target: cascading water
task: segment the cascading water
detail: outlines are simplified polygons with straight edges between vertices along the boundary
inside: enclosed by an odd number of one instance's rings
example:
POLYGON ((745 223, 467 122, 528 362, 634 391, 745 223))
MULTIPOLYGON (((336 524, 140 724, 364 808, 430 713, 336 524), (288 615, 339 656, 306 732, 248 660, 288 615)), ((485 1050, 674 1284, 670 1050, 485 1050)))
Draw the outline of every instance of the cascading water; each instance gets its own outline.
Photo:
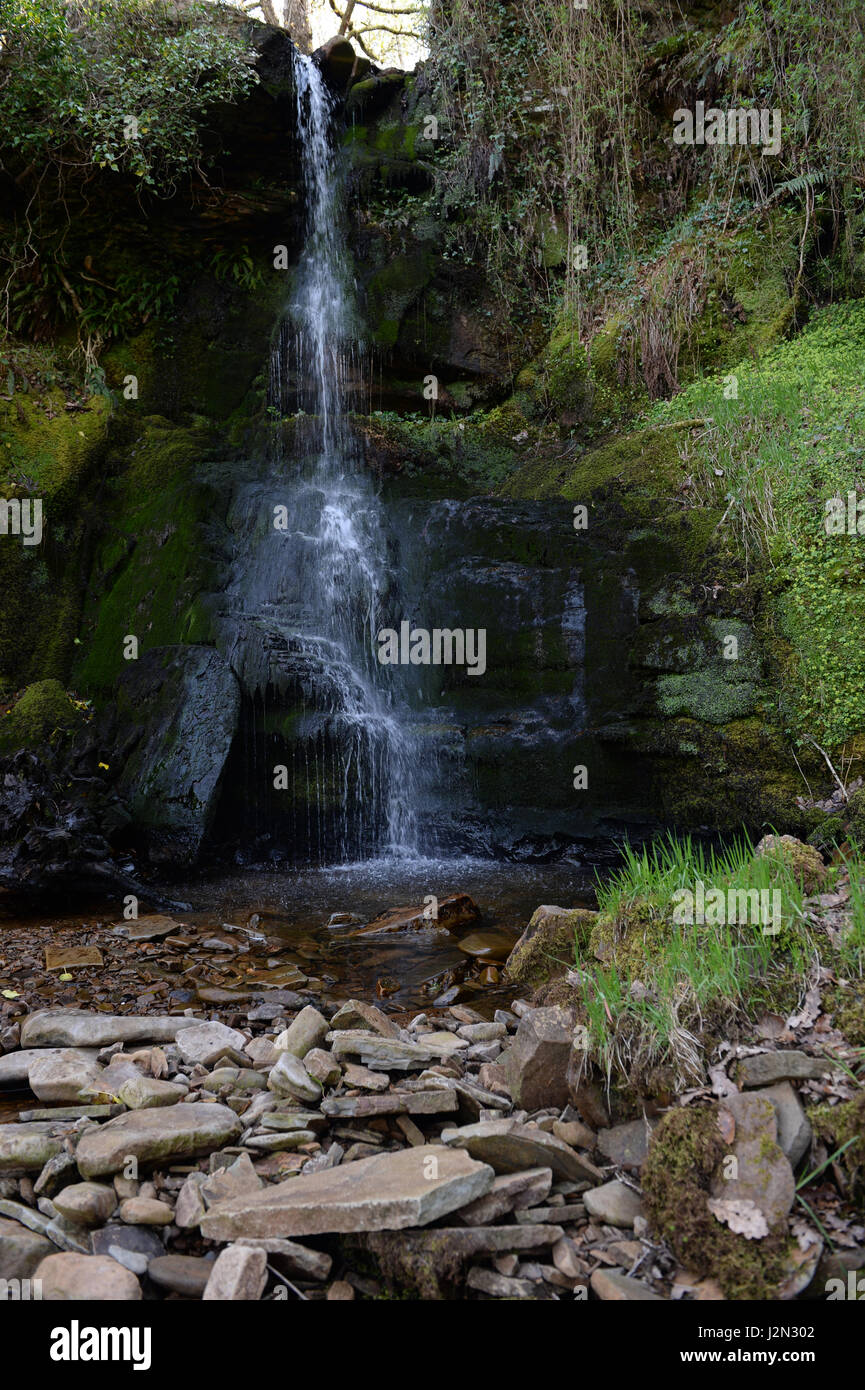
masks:
POLYGON ((314 61, 296 55, 297 110, 307 199, 307 231, 289 312, 277 336, 270 364, 270 408, 282 418, 291 399, 298 410, 290 428, 276 427, 264 477, 244 487, 234 502, 230 522, 238 541, 238 559, 223 619, 232 665, 246 693, 244 736, 235 767, 247 783, 244 798, 258 835, 273 835, 309 859, 352 859, 414 850, 416 761, 404 708, 385 668, 376 659, 376 633, 389 623, 388 544, 382 506, 352 435, 346 408, 346 374, 353 361, 354 305, 340 199, 340 166, 331 138, 335 104, 314 61))

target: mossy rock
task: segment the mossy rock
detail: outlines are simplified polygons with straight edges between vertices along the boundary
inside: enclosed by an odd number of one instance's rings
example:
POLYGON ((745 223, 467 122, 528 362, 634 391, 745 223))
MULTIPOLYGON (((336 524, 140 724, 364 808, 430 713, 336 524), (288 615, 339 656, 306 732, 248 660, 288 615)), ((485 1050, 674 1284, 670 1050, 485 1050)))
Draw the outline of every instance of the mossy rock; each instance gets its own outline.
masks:
POLYGON ((47 742, 52 742, 77 727, 82 721, 82 715, 75 707, 61 684, 56 679, 46 679, 29 685, 0 724, 0 751, 7 752, 37 748, 47 742))
POLYGON ((826 877, 827 869, 818 850, 813 846, 802 842, 791 835, 767 835, 761 840, 756 849, 756 856, 772 858, 785 864, 801 884, 806 893, 816 893, 822 886, 826 877))
POLYGON ((511 952, 505 966, 504 976, 507 984, 527 989, 537 989, 572 966, 587 947, 597 914, 587 909, 567 909, 551 906, 541 906, 536 910, 522 935, 511 952))
POLYGON ((851 1184, 861 1208, 865 1202, 865 1092, 861 1092, 858 1096, 851 1100, 836 1106, 825 1105, 813 1108, 808 1113, 816 1136, 824 1141, 832 1153, 847 1144, 845 1151, 837 1160, 838 1165, 849 1174, 851 1184))
POLYGON ((620 913, 602 912, 596 915, 589 942, 592 955, 608 967, 614 965, 620 974, 639 977, 651 962, 660 959, 672 935, 673 927, 658 911, 657 907, 649 900, 634 900, 626 905, 620 913))
POLYGON ((796 1245, 787 1234, 785 1222, 760 1240, 750 1240, 731 1231, 714 1217, 707 1204, 715 1176, 730 1151, 718 1128, 718 1112, 715 1107, 668 1111, 653 1133, 641 1178, 645 1211, 653 1231, 668 1244, 683 1266, 698 1276, 716 1278, 726 1298, 733 1300, 778 1300, 781 1286, 790 1269, 788 1261, 796 1245))
POLYGON ((861 848, 865 849, 865 788, 861 788, 850 796, 847 806, 847 818, 848 834, 861 848))
POLYGON ((835 847, 841 844, 845 837, 845 829, 844 818, 840 815, 826 815, 808 836, 807 843, 821 852, 831 853, 835 847))

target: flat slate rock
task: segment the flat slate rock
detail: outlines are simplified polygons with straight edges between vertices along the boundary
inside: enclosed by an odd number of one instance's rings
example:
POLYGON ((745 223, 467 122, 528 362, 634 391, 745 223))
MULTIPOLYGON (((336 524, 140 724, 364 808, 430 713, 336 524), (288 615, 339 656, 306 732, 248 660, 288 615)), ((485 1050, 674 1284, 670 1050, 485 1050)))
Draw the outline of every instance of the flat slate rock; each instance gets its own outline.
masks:
POLYGON ((64 970, 102 966, 103 958, 100 950, 94 946, 81 946, 77 947, 45 947, 45 970, 64 970))
POLYGON ((325 1115, 337 1118, 346 1118, 404 1114, 416 1115, 448 1114, 457 1111, 459 1103, 457 1092, 442 1089, 416 1092, 393 1092, 383 1095, 369 1095, 354 1097, 336 1097, 325 1100, 320 1107, 325 1115))
POLYGON ((20 1041, 23 1048, 103 1047, 115 1042, 157 1042, 174 1041, 179 1030, 201 1022, 185 1016, 118 1016, 73 1009, 45 1009, 28 1015, 22 1024, 20 1041))
POLYGON ((203 1021, 193 1020, 193 1026, 183 1030, 183 1036, 177 1039, 178 1050, 185 1061, 210 1066, 227 1052, 235 1052, 242 1053, 247 1040, 244 1034, 217 1021, 203 1021))
POLYGON ((604 1175, 584 1157, 551 1134, 508 1118, 443 1130, 441 1138, 445 1144, 466 1149, 474 1158, 490 1164, 499 1174, 540 1167, 550 1167, 555 1177, 568 1180, 601 1183, 604 1175))
MULTIPOLYGON (((24 1086, 28 1084, 30 1068, 36 1060, 42 1060, 53 1055, 59 1055, 69 1050, 65 1048, 36 1048, 23 1048, 0 1057, 0 1089, 10 1086, 24 1086)), ((98 1054, 98 1048, 78 1049, 78 1055, 86 1058, 95 1064, 98 1054)))
POLYGON ((132 1111, 83 1134, 75 1154, 79 1169, 84 1179, 121 1171, 130 1156, 143 1163, 197 1156, 211 1152, 235 1141, 241 1133, 241 1123, 233 1111, 220 1104, 199 1102, 132 1111))
POLYGON ((356 1161, 347 1165, 299 1176, 256 1193, 213 1206, 200 1221, 201 1234, 212 1240, 230 1240, 242 1236, 292 1236, 398 1229, 423 1226, 457 1209, 487 1192, 494 1182, 493 1170, 461 1151, 426 1145, 356 1161))
POLYGON ((642 1215, 641 1197, 624 1183, 617 1179, 587 1191, 582 1195, 586 1211, 592 1218, 605 1224, 627 1228, 633 1228, 636 1217, 642 1215))
POLYGON ((597 1147, 610 1162, 618 1166, 634 1169, 641 1168, 648 1154, 649 1141, 657 1120, 645 1118, 600 1130, 597 1135, 597 1147))
POLYGON ((598 1298, 605 1301, 664 1301, 643 1282, 625 1275, 621 1269, 596 1269, 591 1276, 591 1290, 598 1298))
POLYGON ((113 934, 131 941, 146 941, 155 940, 183 930, 182 925, 171 918, 163 915, 148 915, 143 917, 119 923, 113 927, 113 934))
POLYGON ((353 1030, 343 1030, 330 1032, 327 1037, 335 1056, 358 1055, 363 1064, 374 1070, 419 1070, 468 1047, 468 1043, 449 1034, 426 1035, 423 1042, 417 1043, 388 1038, 375 1034, 353 1030))
POLYGON ((818 1079, 832 1070, 832 1062, 826 1059, 816 1058, 798 1050, 780 1050, 745 1057, 739 1061, 737 1080, 746 1088, 770 1086, 786 1080, 818 1079))
POLYGON ((49 1136, 41 1123, 23 1124, 0 1124, 0 1175, 12 1175, 39 1172, 49 1160, 61 1151, 62 1145, 60 1141, 49 1136))

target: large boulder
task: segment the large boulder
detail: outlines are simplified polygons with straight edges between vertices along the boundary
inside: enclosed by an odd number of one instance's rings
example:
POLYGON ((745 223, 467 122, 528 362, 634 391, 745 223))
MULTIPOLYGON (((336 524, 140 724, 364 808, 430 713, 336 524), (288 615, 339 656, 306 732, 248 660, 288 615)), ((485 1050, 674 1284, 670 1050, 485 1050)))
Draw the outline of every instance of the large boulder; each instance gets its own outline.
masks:
POLYGON ((506 1070, 508 1086, 516 1106, 531 1111, 553 1106, 563 1108, 569 1103, 568 1066, 573 1045, 573 1023, 570 1014, 560 1007, 532 1009, 521 1018, 514 1040, 507 1053, 506 1070))
POLYGON ((220 781, 238 724, 241 700, 239 685, 224 657, 210 646, 162 647, 142 654, 121 676, 118 694, 118 754, 124 766, 117 787, 142 831, 150 856, 162 862, 187 863, 197 857, 215 811, 220 781))

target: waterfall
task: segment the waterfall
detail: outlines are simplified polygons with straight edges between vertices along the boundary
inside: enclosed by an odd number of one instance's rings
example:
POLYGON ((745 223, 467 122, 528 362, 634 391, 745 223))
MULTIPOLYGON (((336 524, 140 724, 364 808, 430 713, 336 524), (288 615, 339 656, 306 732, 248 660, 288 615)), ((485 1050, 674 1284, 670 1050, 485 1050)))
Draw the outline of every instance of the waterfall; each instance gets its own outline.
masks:
POLYGON ((378 665, 376 637, 394 603, 385 516, 376 485, 353 438, 347 411, 347 374, 358 367, 352 275, 341 203, 341 164, 332 136, 336 105, 315 62, 299 54, 295 58, 298 127, 301 140, 307 211, 306 241, 295 273, 292 300, 275 341, 270 364, 270 410, 281 418, 293 403, 296 414, 285 427, 277 425, 262 477, 238 490, 229 520, 238 541, 238 558, 222 622, 232 663, 246 694, 244 745, 235 765, 246 784, 243 796, 259 836, 274 835, 305 849, 300 858, 345 860, 413 851, 416 837, 415 788, 417 762, 405 707, 390 669, 378 665), (285 767, 282 787, 274 787, 273 768, 285 767))

